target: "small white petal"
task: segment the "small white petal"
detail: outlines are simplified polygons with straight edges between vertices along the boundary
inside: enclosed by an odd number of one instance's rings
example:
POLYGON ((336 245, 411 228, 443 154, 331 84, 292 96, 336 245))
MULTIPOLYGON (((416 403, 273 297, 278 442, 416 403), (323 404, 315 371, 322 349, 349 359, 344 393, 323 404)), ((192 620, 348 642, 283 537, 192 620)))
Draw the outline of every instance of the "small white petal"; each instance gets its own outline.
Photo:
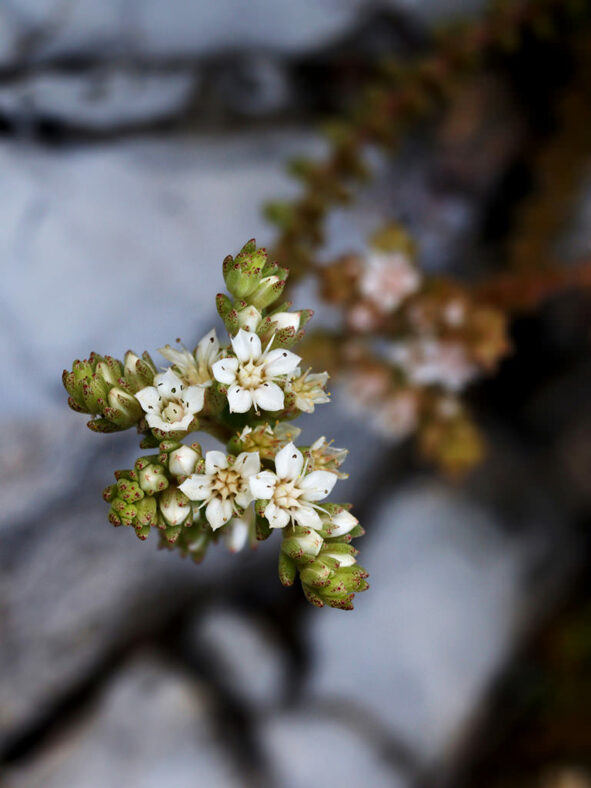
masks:
POLYGON ((205 458, 205 464, 206 474, 215 474, 220 469, 226 469, 228 465, 227 455, 223 452, 218 450, 213 451, 207 451, 205 458))
POLYGON ((316 510, 303 504, 298 507, 291 510, 292 517, 300 526, 312 528, 319 531, 322 527, 322 521, 316 510))
POLYGON ((248 538, 249 528, 249 523, 241 518, 232 518, 226 527, 223 533, 224 542, 229 551, 234 553, 240 551, 245 545, 248 538))
POLYGON ((240 472, 241 476, 246 479, 251 476, 258 474, 260 470, 260 459, 258 451, 256 452, 243 452, 237 456, 233 467, 240 472))
POLYGON ((178 350, 168 345, 158 349, 161 355, 184 372, 195 367, 195 360, 192 353, 185 348, 178 350))
POLYGON ((230 387, 228 390, 228 402, 230 412, 245 413, 252 407, 253 399, 251 392, 234 383, 230 387))
POLYGON ((249 487, 237 493, 234 497, 236 504, 244 510, 250 504, 253 499, 253 496, 251 492, 249 487))
POLYGON ((239 326, 247 331, 253 332, 257 329, 262 318, 261 313, 253 306, 242 309, 237 315, 239 326))
POLYGON ((293 443, 289 443, 277 453, 275 460, 275 464, 277 475, 280 479, 293 480, 299 476, 303 467, 304 459, 302 454, 293 443))
POLYGON ((235 337, 231 339, 232 347, 235 354, 239 361, 244 363, 250 360, 256 361, 260 358, 262 350, 260 338, 256 334, 240 329, 235 337))
POLYGON ((270 411, 276 411, 281 410, 284 406, 284 394, 281 388, 276 384, 272 382, 265 382, 252 392, 252 400, 255 406, 263 410, 270 411))
POLYGON ((160 396, 164 398, 173 399, 180 399, 185 387, 180 378, 170 369, 165 371, 167 372, 156 375, 154 379, 155 386, 160 396))
POLYGON ((296 331, 298 330, 301 320, 299 312, 292 313, 288 312, 281 312, 270 316, 269 320, 272 326, 275 330, 279 330, 287 328, 292 328, 296 331))
POLYGON ((224 525, 232 517, 232 509, 231 502, 227 499, 222 501, 219 497, 215 497, 207 505, 205 513, 212 530, 216 530, 224 525))
POLYGON ((201 411, 203 407, 205 392, 203 387, 194 385, 185 389, 182 393, 180 399, 185 407, 191 414, 195 414, 201 411))
POLYGON ((342 536, 350 532, 359 522, 356 517, 350 514, 346 509, 332 516, 328 529, 331 537, 337 537, 342 536))
MULTIPOLYGON (((155 414, 149 413, 146 418, 148 425, 153 429, 158 429, 164 432, 169 432, 186 429, 181 426, 181 422, 171 423, 162 419, 159 414, 155 414)), ((187 426, 193 416, 189 416, 187 426)))
POLYGON ((287 350, 281 349, 277 349, 269 352, 265 358, 265 369, 268 376, 273 377, 280 375, 293 373, 301 361, 301 357, 287 350))
POLYGON ((169 424, 169 431, 177 431, 188 430, 190 425, 194 418, 194 414, 188 413, 180 420, 169 424))
POLYGON ((169 459, 168 468, 171 473, 176 476, 187 476, 193 473, 198 457, 197 453, 188 446, 184 445, 171 453, 169 459))
POLYGON ((271 528, 283 528, 290 522, 290 514, 284 509, 279 508, 275 503, 271 502, 266 507, 264 513, 265 518, 267 519, 271 528))
POLYGON ((193 474, 180 485, 179 488, 190 500, 195 501, 206 500, 211 495, 211 477, 204 474, 193 474))
POLYGON ((215 329, 213 329, 201 339, 195 351, 197 360, 199 363, 210 364, 219 351, 220 346, 215 329))
POLYGON ((324 499, 332 490, 338 478, 337 474, 327 471, 319 470, 314 471, 303 478, 299 484, 300 488, 304 490, 303 499, 309 501, 318 501, 324 499))
POLYGON ((152 411, 160 412, 161 403, 157 389, 151 385, 138 391, 135 396, 138 401, 145 412, 149 413, 152 411))
POLYGON ((215 362, 212 366, 212 371, 216 380, 223 384, 228 385, 232 384, 235 380, 238 367, 238 359, 234 358, 225 358, 215 362))
POLYGON ((264 471, 254 476, 249 477, 249 484, 251 492, 255 499, 268 499, 272 496, 277 480, 277 476, 273 473, 269 471, 264 471))
POLYGON ((345 567, 355 565, 356 561, 355 557, 349 554, 344 553, 333 553, 324 551, 323 555, 334 559, 339 562, 340 567, 345 567))

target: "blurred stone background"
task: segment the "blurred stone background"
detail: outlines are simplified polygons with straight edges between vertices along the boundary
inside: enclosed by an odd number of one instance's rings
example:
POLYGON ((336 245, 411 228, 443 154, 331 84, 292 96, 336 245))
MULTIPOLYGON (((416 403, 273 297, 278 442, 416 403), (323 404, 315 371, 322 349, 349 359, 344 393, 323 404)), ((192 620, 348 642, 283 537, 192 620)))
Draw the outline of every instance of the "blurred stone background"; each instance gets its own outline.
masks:
MULTIPOLYGON (((259 210, 265 200, 296 193, 283 168, 290 155, 324 151, 315 123, 349 104, 364 63, 391 52, 416 52, 441 18, 481 11, 481 0, 299 0, 193 2, 186 0, 6 0, 0 6, 0 358, 2 362, 0 554, 0 770, 2 785, 51 788, 229 786, 431 786, 461 763, 496 679, 546 611, 560 598, 581 562, 579 526, 588 508, 591 411, 587 395, 591 373, 584 332, 589 314, 581 300, 559 300, 515 327, 515 353, 496 380, 477 387, 473 399, 490 441, 488 461, 462 486, 451 486, 416 464, 408 452, 374 436, 335 390, 334 405, 302 423, 307 438, 325 434, 351 449, 344 497, 354 501, 369 533, 360 545, 373 585, 352 613, 311 609, 275 578, 276 544, 266 542, 252 555, 227 556, 219 546, 199 568, 109 525, 100 493, 114 468, 127 467, 137 454, 133 435, 95 436, 66 406, 59 373, 93 349, 119 356, 128 348, 153 350, 180 335, 188 345, 217 322, 212 302, 222 259, 254 235, 263 245, 273 238, 259 210)), ((376 159, 376 178, 353 209, 332 215, 327 251, 357 248, 377 218, 402 217, 421 240, 422 262, 430 270, 470 271, 482 258, 483 229, 493 222, 526 141, 524 116, 507 86, 491 80, 467 98, 476 131, 467 140, 443 133, 434 140, 413 139, 394 162, 376 159)), ((587 250, 589 201, 583 196, 566 243, 587 250)), ((304 286, 298 296, 306 307, 316 294, 304 286)), ((319 322, 330 319, 317 302, 319 322)))

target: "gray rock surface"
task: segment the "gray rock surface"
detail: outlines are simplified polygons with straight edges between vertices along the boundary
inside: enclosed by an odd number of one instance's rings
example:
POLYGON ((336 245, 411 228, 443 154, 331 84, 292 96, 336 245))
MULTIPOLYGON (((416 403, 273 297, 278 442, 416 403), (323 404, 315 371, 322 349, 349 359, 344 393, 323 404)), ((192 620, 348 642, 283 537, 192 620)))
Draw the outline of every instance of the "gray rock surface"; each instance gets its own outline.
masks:
POLYGON ((242 612, 214 607, 197 620, 191 630, 191 640, 203 653, 227 690, 259 712, 266 708, 278 705, 283 699, 288 678, 286 655, 277 638, 277 634, 261 621, 242 612))
POLYGON ((362 16, 372 10, 387 9, 403 9, 430 24, 449 16, 476 12, 482 8, 484 0, 341 0, 301 0, 296 4, 281 0, 258 0, 251 2, 246 10, 241 0, 222 0, 212 3, 189 0, 145 0, 139 4, 119 0, 5 0, 0 10, 0 64, 8 64, 28 59, 38 60, 83 54, 103 58, 125 54, 132 57, 163 59, 174 57, 200 57, 215 52, 231 52, 260 49, 291 55, 328 45, 348 32, 362 16))
POLYGON ((5 215, 0 227, 0 254, 5 270, 0 306, 0 361, 18 373, 11 375, 3 393, 3 411, 22 415, 64 400, 59 374, 77 358, 85 358, 92 349, 120 356, 129 348, 153 351, 180 335, 189 345, 217 323, 213 296, 221 286, 219 267, 223 258, 255 235, 261 243, 270 238, 270 229, 261 216, 260 206, 267 198, 293 193, 296 186, 289 181, 283 167, 285 160, 297 152, 319 150, 319 142, 311 136, 289 132, 265 132, 207 138, 157 138, 52 151, 13 143, 0 144, 0 167, 3 173, 0 195, 5 215), (198 286, 199 279, 215 269, 213 289, 198 286))
POLYGON ((196 74, 189 69, 155 72, 117 68, 110 68, 81 73, 57 72, 35 73, 0 86, 0 115, 26 130, 27 125, 40 120, 57 122, 80 129, 94 131, 115 131, 128 127, 160 121, 181 113, 197 88, 198 82, 196 74))
POLYGON ((211 699, 206 687, 185 677, 154 656, 146 655, 137 657, 123 666, 107 685, 98 703, 65 731, 49 750, 41 753, 33 762, 8 774, 3 784, 8 788, 105 788, 109 786, 126 786, 130 788, 233 788, 243 784, 233 773, 231 759, 212 735, 211 699))
POLYGON ((511 644, 520 620, 520 593, 523 550, 519 542, 500 536, 496 522, 482 509, 456 493, 428 482, 394 494, 384 501, 372 517, 372 535, 363 546, 363 563, 370 573, 371 590, 359 597, 354 611, 346 616, 332 610, 310 620, 309 641, 317 661, 310 688, 315 697, 352 702, 378 719, 391 734, 396 735, 427 758, 442 754, 458 735, 511 644))
POLYGON ((261 572, 272 545, 261 545, 257 552, 230 556, 221 544, 213 547, 203 564, 198 566, 174 553, 157 550, 157 535, 153 533, 146 542, 140 544, 131 528, 114 529, 106 520, 106 506, 100 499, 100 489, 91 489, 72 496, 70 504, 54 511, 50 518, 41 518, 26 529, 16 529, 3 539, 0 551, 0 619, 2 631, 2 648, 0 652, 0 745, 46 712, 74 686, 85 679, 107 657, 144 634, 157 630, 171 613, 195 602, 202 593, 216 594, 227 582, 228 572, 237 583, 243 570, 261 572))
POLYGON ((260 733, 269 761, 269 767, 273 777, 273 784, 285 788, 307 788, 312 785, 325 786, 370 786, 374 788, 404 788, 408 783, 383 759, 378 751, 340 722, 329 719, 324 719, 304 710, 270 717, 262 727, 260 733))

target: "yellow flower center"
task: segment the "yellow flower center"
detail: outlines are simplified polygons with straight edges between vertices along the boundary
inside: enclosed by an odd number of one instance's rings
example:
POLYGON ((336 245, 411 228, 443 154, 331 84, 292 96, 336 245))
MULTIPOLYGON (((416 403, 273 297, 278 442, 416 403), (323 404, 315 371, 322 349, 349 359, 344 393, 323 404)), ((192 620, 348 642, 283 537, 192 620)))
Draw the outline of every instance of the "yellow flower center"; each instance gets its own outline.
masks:
POLYGON ((211 487, 213 493, 224 500, 229 497, 233 497, 242 490, 243 480, 240 474, 231 468, 218 470, 216 475, 212 482, 211 487))
POLYGON ((287 509, 298 506, 298 498, 302 495, 303 491, 296 486, 297 480, 281 480, 276 486, 273 495, 273 500, 278 507, 287 509))
POLYGON ((237 374, 238 383, 245 389, 250 390, 258 388, 266 378, 264 366, 251 360, 246 363, 240 365, 237 374))

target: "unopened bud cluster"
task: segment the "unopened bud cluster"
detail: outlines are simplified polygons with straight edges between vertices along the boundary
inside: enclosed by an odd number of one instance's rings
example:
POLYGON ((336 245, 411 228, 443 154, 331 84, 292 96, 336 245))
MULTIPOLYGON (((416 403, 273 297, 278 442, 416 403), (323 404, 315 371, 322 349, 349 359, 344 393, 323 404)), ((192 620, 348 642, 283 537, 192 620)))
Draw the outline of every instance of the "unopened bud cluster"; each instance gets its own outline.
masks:
POLYGON ((367 589, 367 573, 358 563, 351 539, 364 533, 348 505, 326 501, 338 480, 344 476, 340 469, 348 451, 335 447, 322 436, 309 446, 295 446, 300 430, 288 422, 330 400, 325 388, 329 375, 301 367, 301 358, 292 351, 312 313, 308 310, 290 312, 290 302, 279 303, 289 272, 268 261, 266 252, 250 240, 235 258, 226 257, 222 268, 229 295, 218 294, 216 304, 229 336, 229 343, 221 343, 214 329, 204 336, 193 351, 167 345, 159 350, 171 365, 159 371, 147 354, 127 353, 123 362, 93 353, 87 361, 78 361, 63 376, 70 408, 90 415, 89 428, 101 432, 112 432, 134 427, 142 436, 141 447, 152 452, 140 456, 131 469, 115 471, 115 480, 102 494, 110 507, 108 517, 113 526, 131 526, 142 541, 155 529, 163 545, 201 562, 211 544, 222 539, 231 552, 268 538, 276 528, 283 536, 279 557, 279 576, 283 585, 291 585, 299 577, 305 596, 313 605, 352 609, 354 594, 367 589), (185 441, 196 430, 207 433, 221 441, 224 449, 204 451, 199 443, 185 441))

